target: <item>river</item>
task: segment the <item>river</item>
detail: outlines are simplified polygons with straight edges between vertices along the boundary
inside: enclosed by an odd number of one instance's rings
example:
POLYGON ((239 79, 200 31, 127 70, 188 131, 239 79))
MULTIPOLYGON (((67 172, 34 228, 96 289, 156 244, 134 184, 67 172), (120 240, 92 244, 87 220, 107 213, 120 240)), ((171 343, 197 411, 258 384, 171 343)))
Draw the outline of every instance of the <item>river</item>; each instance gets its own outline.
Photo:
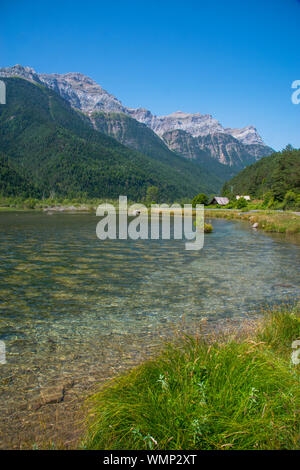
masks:
POLYGON ((262 307, 299 298, 300 274, 300 256, 299 245, 286 242, 283 236, 272 236, 253 230, 244 222, 213 219, 214 232, 205 236, 204 248, 199 251, 186 251, 182 240, 98 240, 95 231, 98 218, 90 214, 60 214, 10 212, 0 214, 0 340, 5 342, 7 363, 0 365, 0 410, 3 420, 2 431, 21 407, 23 415, 48 384, 56 384, 63 380, 73 381, 69 389, 81 381, 92 382, 95 378, 112 376, 120 369, 131 366, 162 338, 167 337, 183 322, 188 326, 196 325, 205 317, 210 322, 218 322, 228 318, 238 320, 246 316, 256 315, 262 307))

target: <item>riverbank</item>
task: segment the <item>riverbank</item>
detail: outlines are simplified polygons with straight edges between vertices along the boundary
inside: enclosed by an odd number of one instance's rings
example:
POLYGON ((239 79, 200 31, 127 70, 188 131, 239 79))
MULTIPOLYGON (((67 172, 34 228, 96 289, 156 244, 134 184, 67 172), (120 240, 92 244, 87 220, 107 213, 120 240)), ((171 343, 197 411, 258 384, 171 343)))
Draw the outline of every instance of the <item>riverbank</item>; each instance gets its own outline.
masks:
POLYGON ((90 399, 92 406, 88 433, 83 444, 84 449, 176 450, 277 449, 299 449, 300 366, 291 363, 292 342, 300 338, 300 312, 299 304, 290 309, 284 308, 268 311, 258 325, 246 322, 238 329, 234 328, 208 335, 201 333, 194 337, 182 337, 165 347, 159 355, 120 377, 107 383, 101 390, 90 399))
POLYGON ((188 449, 299 449, 299 392, 300 366, 291 364, 291 344, 296 338, 300 338, 300 312, 299 305, 292 308, 275 309, 265 313, 264 320, 250 319, 241 321, 227 320, 212 324, 203 319, 193 333, 188 336, 178 329, 170 343, 155 347, 151 352, 135 358, 132 365, 119 365, 115 368, 105 372, 98 367, 98 373, 60 387, 58 383, 42 391, 42 401, 23 413, 18 425, 14 430, 17 438, 12 440, 0 448, 29 449, 165 449, 173 450, 188 449))
POLYGON ((98 205, 103 202, 108 202, 114 204, 117 202, 114 200, 110 201, 96 200, 90 200, 84 201, 73 199, 75 200, 62 200, 58 201, 50 199, 41 200, 31 199, 24 200, 20 199, 10 198, 0 198, 0 212, 15 211, 38 211, 61 212, 95 212, 98 205))
POLYGON ((257 224, 256 228, 267 232, 293 234, 300 234, 300 217, 296 213, 290 212, 280 212, 265 210, 266 211, 244 212, 223 209, 217 210, 213 210, 205 209, 205 217, 218 218, 235 219, 247 221, 252 225, 257 224))

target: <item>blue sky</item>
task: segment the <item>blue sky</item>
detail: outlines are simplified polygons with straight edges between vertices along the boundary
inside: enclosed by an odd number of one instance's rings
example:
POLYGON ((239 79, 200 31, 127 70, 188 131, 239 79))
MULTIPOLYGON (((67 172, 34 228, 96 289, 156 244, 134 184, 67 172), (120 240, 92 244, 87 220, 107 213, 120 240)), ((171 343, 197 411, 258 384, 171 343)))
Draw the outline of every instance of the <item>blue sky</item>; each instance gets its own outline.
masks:
POLYGON ((26 0, 0 0, 0 66, 11 66, 17 63, 33 67, 36 71, 44 73, 78 71, 88 75, 130 107, 144 107, 156 114, 167 114, 177 110, 211 114, 227 127, 242 127, 249 124, 256 126, 266 143, 279 150, 289 143, 300 148, 300 106, 291 103, 291 85, 294 80, 300 80, 300 2, 296 0, 222 0, 206 1, 148 0, 82 1, 54 0, 50 2, 26 0))

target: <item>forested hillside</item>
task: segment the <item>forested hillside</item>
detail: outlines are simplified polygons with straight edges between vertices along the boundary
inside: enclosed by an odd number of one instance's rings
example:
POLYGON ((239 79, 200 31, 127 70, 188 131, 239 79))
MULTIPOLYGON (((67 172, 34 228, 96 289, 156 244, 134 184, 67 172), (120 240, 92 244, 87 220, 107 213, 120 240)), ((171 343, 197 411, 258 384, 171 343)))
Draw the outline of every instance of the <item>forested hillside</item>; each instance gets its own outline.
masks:
POLYGON ((8 160, 6 156, 0 154, 0 196, 19 196, 25 198, 32 197, 37 198, 41 196, 41 192, 29 182, 29 180, 21 176, 11 165, 8 160))
MULTIPOLYGON (((185 197, 190 197, 201 191, 212 193, 220 188, 220 180, 197 164, 188 161, 174 154, 174 159, 154 158, 136 151, 129 149, 112 138, 92 128, 87 117, 72 109, 68 103, 52 90, 19 78, 5 78, 7 90, 7 104, 0 107, 0 152, 6 155, 8 165, 16 171, 19 176, 36 188, 47 197, 51 194, 69 197, 117 197, 121 194, 125 194, 132 199, 138 200, 144 197, 150 185, 158 186, 160 198, 167 201, 185 197)), ((7 186, 4 176, 1 181, 0 193, 5 193, 7 186)), ((16 184, 16 193, 20 185, 16 184)))
POLYGON ((254 164, 247 167, 225 184, 222 191, 223 195, 249 194, 253 197, 259 198, 272 197, 278 201, 283 201, 288 192, 292 192, 299 196, 300 192, 300 150, 293 149, 291 146, 287 146, 282 152, 275 153, 268 157, 263 158, 254 164))
MULTIPOLYGON (((111 112, 98 112, 91 115, 91 119, 96 129, 113 137, 123 144, 155 159, 172 164, 175 160, 184 167, 186 164, 182 158, 178 159, 176 155, 190 160, 193 164, 199 165, 206 170, 207 173, 213 175, 217 185, 221 188, 224 182, 230 178, 239 171, 240 167, 232 167, 220 163, 203 150, 197 152, 197 158, 193 158, 185 152, 175 148, 172 152, 163 140, 152 130, 144 124, 123 113, 111 112)), ((180 133, 187 134, 182 131, 177 131, 180 133)))

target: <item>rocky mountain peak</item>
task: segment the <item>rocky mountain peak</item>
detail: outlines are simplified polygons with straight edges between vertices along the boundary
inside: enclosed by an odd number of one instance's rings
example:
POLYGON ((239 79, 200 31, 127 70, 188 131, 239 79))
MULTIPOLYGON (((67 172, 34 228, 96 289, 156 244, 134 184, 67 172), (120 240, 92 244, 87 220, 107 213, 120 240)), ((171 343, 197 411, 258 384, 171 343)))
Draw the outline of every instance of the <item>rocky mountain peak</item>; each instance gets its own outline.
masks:
POLYGON ((264 143, 256 128, 254 126, 250 125, 240 129, 235 129, 227 128, 226 127, 225 132, 233 136, 241 142, 247 145, 256 144, 260 144, 264 145, 264 143))
POLYGON ((0 76, 5 77, 10 77, 15 76, 23 78, 33 82, 41 83, 39 76, 33 68, 26 66, 25 67, 19 64, 16 64, 15 66, 9 67, 0 68, 0 76))
POLYGON ((78 72, 71 72, 64 74, 40 74, 39 77, 44 84, 53 89, 70 102, 72 106, 84 112, 89 114, 96 111, 115 111, 124 112, 125 108, 119 100, 105 90, 92 79, 78 72))

